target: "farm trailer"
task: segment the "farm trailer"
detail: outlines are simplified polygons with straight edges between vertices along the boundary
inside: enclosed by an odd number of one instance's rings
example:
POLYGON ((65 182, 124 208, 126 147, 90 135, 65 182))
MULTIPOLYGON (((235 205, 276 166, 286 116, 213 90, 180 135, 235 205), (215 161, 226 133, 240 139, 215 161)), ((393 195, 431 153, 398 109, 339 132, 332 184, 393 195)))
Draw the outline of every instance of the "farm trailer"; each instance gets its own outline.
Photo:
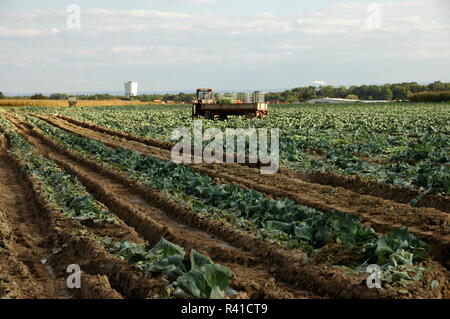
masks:
POLYGON ((76 107, 77 105, 77 98, 73 96, 72 96, 68 98, 68 101, 69 107, 76 107))
POLYGON ((217 117, 220 119, 225 119, 230 115, 238 115, 245 116, 248 118, 260 117, 268 115, 268 103, 263 102, 249 103, 242 103, 239 101, 227 103, 221 103, 214 94, 212 89, 197 89, 196 98, 193 103, 192 108, 192 116, 197 117, 202 116, 208 119, 214 119, 217 117))

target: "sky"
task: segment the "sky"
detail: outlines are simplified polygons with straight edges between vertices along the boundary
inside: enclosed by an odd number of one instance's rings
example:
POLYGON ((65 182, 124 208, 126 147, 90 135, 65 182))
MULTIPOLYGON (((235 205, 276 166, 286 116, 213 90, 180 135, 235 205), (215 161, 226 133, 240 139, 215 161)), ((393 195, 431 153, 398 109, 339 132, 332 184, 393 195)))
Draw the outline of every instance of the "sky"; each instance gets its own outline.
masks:
POLYGON ((450 0, 400 0, 396 1, 332 0, 301 1, 294 0, 71 0, 0 0, 0 91, 12 94, 46 92, 122 92, 124 81, 138 80, 140 92, 184 91, 189 93, 198 87, 209 87, 219 90, 273 90, 312 85, 345 85, 378 84, 400 82, 419 82, 450 81, 450 0))

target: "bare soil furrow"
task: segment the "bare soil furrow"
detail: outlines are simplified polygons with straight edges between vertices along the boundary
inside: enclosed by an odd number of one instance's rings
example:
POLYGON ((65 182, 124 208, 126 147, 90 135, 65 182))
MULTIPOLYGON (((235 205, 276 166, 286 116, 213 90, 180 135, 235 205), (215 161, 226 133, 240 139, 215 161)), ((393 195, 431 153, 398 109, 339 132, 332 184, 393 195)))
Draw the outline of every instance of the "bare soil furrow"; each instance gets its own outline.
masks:
POLYGON ((0 161, 0 226, 1 238, 0 253, 2 257, 0 261, 0 277, 6 277, 0 281, 8 280, 12 282, 17 292, 10 292, 10 297, 23 298, 70 298, 71 294, 64 287, 64 282, 53 277, 46 268, 42 261, 52 253, 42 244, 48 225, 39 220, 39 209, 34 200, 26 190, 19 174, 7 153, 7 142, 5 137, 1 134, 0 161))
POLYGON ((8 142, 5 136, 1 135, 0 176, 0 183, 2 190, 0 197, 0 253, 2 257, 0 261, 0 275, 1 279, 0 292, 0 297, 25 299, 32 298, 44 299, 49 298, 53 299, 82 298, 120 298, 120 295, 111 288, 104 277, 92 276, 88 278, 82 278, 82 289, 76 290, 68 289, 66 283, 67 274, 66 267, 73 262, 73 250, 67 253, 72 259, 63 260, 54 252, 65 245, 63 234, 72 234, 74 230, 74 223, 62 217, 55 207, 45 197, 40 190, 39 182, 23 171, 25 164, 22 160, 7 153, 8 142))

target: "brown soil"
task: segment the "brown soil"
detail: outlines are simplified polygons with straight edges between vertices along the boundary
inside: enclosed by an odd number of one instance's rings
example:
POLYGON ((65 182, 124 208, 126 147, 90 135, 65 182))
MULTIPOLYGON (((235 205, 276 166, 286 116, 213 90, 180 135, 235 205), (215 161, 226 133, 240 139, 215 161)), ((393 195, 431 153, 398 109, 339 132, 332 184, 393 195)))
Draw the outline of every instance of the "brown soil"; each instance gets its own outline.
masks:
POLYGON ((73 224, 61 218, 59 212, 40 194, 40 185, 38 181, 27 175, 21 170, 24 166, 20 159, 7 154, 8 142, 4 135, 0 135, 0 185, 1 189, 0 202, 0 298, 25 299, 33 298, 46 299, 64 299, 76 297, 80 298, 113 297, 119 297, 106 283, 105 278, 93 277, 86 280, 82 279, 82 289, 78 291, 69 290, 66 285, 66 266, 70 264, 64 262, 53 252, 64 244, 60 239, 63 232, 69 233, 73 231, 73 224), (55 270, 57 266, 64 268, 59 272, 55 270))
MULTIPOLYGON (((285 168, 278 174, 268 176, 262 175, 258 169, 236 164, 221 165, 217 164, 189 165, 221 182, 230 182, 260 191, 275 198, 289 198, 300 204, 312 207, 322 211, 339 210, 345 213, 360 215, 364 222, 373 227, 377 231, 383 233, 394 227, 408 226, 411 232, 428 243, 432 247, 431 255, 450 268, 450 215, 437 209, 426 207, 414 207, 394 201, 385 199, 376 194, 381 185, 376 184, 371 192, 375 196, 361 195, 366 191, 361 191, 362 185, 370 186, 369 182, 360 180, 340 177, 332 179, 336 175, 320 173, 314 175, 306 176, 285 168), (324 184, 337 184, 337 181, 347 181, 347 187, 332 187, 324 184), (326 180, 328 176, 328 182, 318 183, 321 179, 326 180)), ((74 134, 98 140, 112 147, 120 146, 129 149, 166 161, 170 160, 170 151, 166 150, 169 146, 164 144, 160 147, 156 147, 157 143, 153 140, 148 140, 118 132, 112 133, 106 129, 85 123, 81 124, 74 120, 68 118, 40 117, 49 123, 74 134)), ((398 189, 384 185, 386 193, 396 194, 397 198, 405 198, 404 193, 399 193, 398 189)))
POLYGON ((1 134, 0 161, 0 279, 0 297, 13 298, 70 298, 70 293, 64 289, 63 282, 54 278, 41 261, 51 254, 49 250, 41 246, 47 226, 37 218, 40 214, 39 209, 25 188, 18 173, 6 152, 7 144, 5 137, 1 134))
MULTIPOLYGON (((424 195, 420 191, 413 189, 401 187, 397 187, 389 184, 380 184, 372 181, 366 180, 358 176, 349 176, 339 175, 328 172, 322 172, 318 171, 310 174, 302 174, 286 168, 282 168, 282 174, 295 177, 313 183, 315 183, 337 187, 341 187, 352 191, 357 194, 368 195, 378 197, 399 203, 408 204, 414 199, 415 199, 420 195, 424 195)), ((424 196, 423 196, 416 206, 434 208, 450 214, 450 197, 439 194, 429 194, 424 196)))

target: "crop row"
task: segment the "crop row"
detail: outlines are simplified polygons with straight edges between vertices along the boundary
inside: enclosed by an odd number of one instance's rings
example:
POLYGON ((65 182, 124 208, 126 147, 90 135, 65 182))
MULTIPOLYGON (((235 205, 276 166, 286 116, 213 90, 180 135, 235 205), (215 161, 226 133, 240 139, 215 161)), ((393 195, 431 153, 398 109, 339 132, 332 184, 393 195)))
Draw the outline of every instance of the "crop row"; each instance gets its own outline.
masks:
POLYGON ((296 204, 288 199, 274 200, 254 190, 245 189, 232 184, 225 185, 217 184, 208 176, 185 166, 163 161, 122 148, 111 148, 100 142, 75 135, 64 131, 30 116, 28 120, 41 129, 47 135, 65 148, 129 174, 132 178, 148 187, 166 191, 168 195, 189 205, 191 209, 205 217, 219 218, 237 227, 255 231, 262 237, 275 241, 292 249, 300 248, 304 255, 305 261, 313 262, 331 262, 354 272, 365 271, 367 265, 375 263, 381 265, 385 275, 384 280, 388 282, 405 282, 417 280, 425 270, 416 263, 426 257, 427 246, 408 232, 406 228, 394 229, 384 236, 377 235, 371 228, 362 225, 358 217, 336 211, 324 213, 308 207, 296 204))
MULTIPOLYGON (((190 259, 185 261, 185 253, 183 248, 162 238, 160 242, 152 248, 144 245, 126 241, 117 242, 112 238, 102 239, 92 235, 107 247, 111 253, 128 261, 130 265, 141 271, 143 276, 151 277, 162 276, 169 282, 167 289, 168 296, 188 298, 224 298, 229 297, 235 293, 229 286, 231 278, 231 273, 229 268, 213 263, 211 259, 191 249, 190 259)), ((8 138, 10 145, 9 153, 19 158, 26 163, 25 172, 40 183, 40 191, 54 206, 59 208, 62 214, 67 217, 86 225, 107 223, 112 224, 118 224, 118 219, 101 203, 95 200, 92 196, 76 178, 66 172, 51 160, 39 155, 34 148, 15 131, 10 123, 0 116, 0 128, 8 138)))
MULTIPOLYGON (((262 119, 247 120, 237 117, 233 117, 223 122, 202 121, 204 128, 217 127, 222 128, 277 127, 281 129, 280 137, 281 157, 282 164, 302 172, 310 173, 320 170, 346 175, 357 175, 379 183, 420 189, 428 193, 439 193, 448 194, 450 185, 450 141, 448 137, 450 118, 449 105, 428 105, 408 104, 410 105, 364 106, 350 106, 278 107, 272 110, 269 117, 262 119)), ((98 108, 87 111, 81 110, 65 111, 67 115, 110 128, 137 135, 166 140, 170 140, 172 130, 181 127, 192 127, 193 123, 188 110, 180 107, 161 109, 153 106, 152 108, 98 108)))

